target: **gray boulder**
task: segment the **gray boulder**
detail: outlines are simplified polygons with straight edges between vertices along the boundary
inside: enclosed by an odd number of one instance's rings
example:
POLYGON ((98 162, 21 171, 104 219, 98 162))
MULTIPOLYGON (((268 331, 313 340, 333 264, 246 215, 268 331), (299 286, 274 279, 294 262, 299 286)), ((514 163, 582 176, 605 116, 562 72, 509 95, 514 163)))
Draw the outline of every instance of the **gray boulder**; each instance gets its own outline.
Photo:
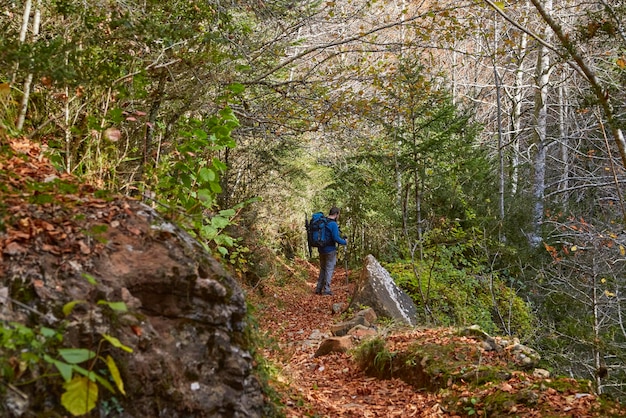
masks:
POLYGON ((359 304, 371 307, 379 317, 386 317, 414 327, 417 323, 417 311, 415 305, 410 296, 398 287, 387 270, 383 268, 377 260, 370 254, 365 259, 363 268, 361 274, 351 305, 359 304))

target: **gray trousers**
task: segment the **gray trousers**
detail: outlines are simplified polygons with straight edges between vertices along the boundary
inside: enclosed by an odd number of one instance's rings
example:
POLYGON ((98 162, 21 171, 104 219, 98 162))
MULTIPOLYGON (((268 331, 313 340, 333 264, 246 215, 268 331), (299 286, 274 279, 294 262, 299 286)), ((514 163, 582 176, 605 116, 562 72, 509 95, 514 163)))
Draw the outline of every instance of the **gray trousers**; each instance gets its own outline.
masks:
POLYGON ((319 275, 316 289, 316 293, 329 293, 332 278, 337 259, 337 251, 332 251, 334 252, 323 254, 324 253, 319 254, 320 264, 320 271, 319 275))

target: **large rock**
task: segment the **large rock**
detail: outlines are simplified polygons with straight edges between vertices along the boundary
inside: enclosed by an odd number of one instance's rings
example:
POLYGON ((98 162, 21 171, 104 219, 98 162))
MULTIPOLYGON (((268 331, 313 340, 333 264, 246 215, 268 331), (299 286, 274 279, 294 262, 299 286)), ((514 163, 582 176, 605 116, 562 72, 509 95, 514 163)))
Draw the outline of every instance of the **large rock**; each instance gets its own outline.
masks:
MULTIPOLYGON (((14 201, 4 207, 15 224, 6 224, 0 234, 0 312, 1 320, 20 322, 34 328, 41 324, 54 329, 64 329, 63 346, 101 350, 100 356, 111 355, 120 370, 127 395, 115 394, 121 409, 125 418, 162 417, 261 417, 264 404, 261 386, 254 374, 246 330, 246 306, 242 290, 231 276, 191 237, 140 202, 123 199, 109 201, 99 200, 88 194, 70 196, 67 206, 58 201, 53 205, 29 205, 14 201), (132 349, 132 354, 102 342, 105 334, 115 337, 124 345, 132 349), (128 312, 117 311, 105 302, 125 302, 128 312), (62 308, 72 301, 77 302, 71 312, 62 308)), ((30 364, 24 375, 26 384, 19 384, 19 392, 0 390, 0 416, 68 416, 61 405, 62 379, 42 378, 44 363, 30 364), (24 403, 14 407, 17 392, 24 403)), ((110 401, 112 395, 101 387, 99 401, 110 401)), ((95 363, 95 370, 107 369, 104 363, 95 363)))
POLYGON ((397 286, 390 275, 370 253, 365 259, 364 264, 351 305, 364 305, 373 308, 378 316, 390 318, 412 326, 417 325, 417 311, 414 303, 410 297, 402 290, 397 286))

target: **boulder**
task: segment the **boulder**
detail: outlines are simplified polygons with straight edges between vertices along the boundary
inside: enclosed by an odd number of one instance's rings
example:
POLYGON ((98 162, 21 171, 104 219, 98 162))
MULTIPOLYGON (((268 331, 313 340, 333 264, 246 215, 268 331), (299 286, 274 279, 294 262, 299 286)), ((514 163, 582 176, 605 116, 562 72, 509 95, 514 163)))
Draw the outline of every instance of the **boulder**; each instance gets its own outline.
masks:
MULTIPOLYGON (((14 205, 10 210, 17 224, 8 224, 0 234, 0 318, 4 321, 21 322, 33 328, 42 325, 54 329, 63 329, 63 344, 67 347, 101 350, 102 358, 110 355, 119 369, 127 395, 116 394, 116 399, 126 418, 170 417, 262 417, 264 404, 261 386, 255 375, 246 328, 247 313, 243 292, 237 283, 203 247, 188 234, 159 216, 153 209, 137 201, 121 198, 104 201, 88 195, 72 197, 68 205, 14 205), (104 335, 113 336, 132 353, 115 347, 104 340, 104 335), (15 235, 25 225, 30 228, 28 234, 15 235), (125 304, 126 312, 118 310, 121 302, 125 304)), ((0 395, 0 416, 68 416, 60 403, 63 379, 37 378, 48 371, 29 364, 27 383, 19 385, 19 391, 3 391, 0 395)), ((101 388, 99 401, 111 398, 109 392, 101 388)), ((104 363, 95 363, 95 370, 105 368, 104 363)))
POLYGON ((375 312, 372 308, 367 308, 357 312, 356 316, 359 317, 363 317, 368 323, 372 324, 376 322, 377 320, 377 316, 375 312))
POLYGON ((370 253, 365 259, 363 268, 358 283, 356 284, 355 295, 350 304, 364 305, 372 308, 378 316, 390 318, 411 326, 417 325, 417 311, 414 303, 410 296, 398 287, 389 273, 380 264, 370 253))
POLYGON ((360 340, 378 335, 377 330, 373 327, 368 327, 361 325, 357 325, 349 330, 347 334, 353 337, 358 340, 360 340))
POLYGON ((342 353, 347 351, 352 348, 352 338, 349 336, 344 336, 340 337, 332 337, 327 339, 322 342, 313 357, 318 357, 330 354, 330 353, 337 352, 342 353))
POLYGON ((356 316, 348 320, 330 325, 331 334, 334 336, 343 336, 347 334, 349 330, 353 328, 358 325, 362 325, 368 328, 370 325, 363 316, 356 316))

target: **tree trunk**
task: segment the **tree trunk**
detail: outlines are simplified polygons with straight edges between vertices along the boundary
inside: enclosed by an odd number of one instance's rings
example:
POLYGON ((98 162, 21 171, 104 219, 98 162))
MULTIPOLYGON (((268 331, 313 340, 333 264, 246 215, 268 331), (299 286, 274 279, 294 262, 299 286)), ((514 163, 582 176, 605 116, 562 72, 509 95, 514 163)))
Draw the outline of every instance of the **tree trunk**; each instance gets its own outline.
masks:
MULTIPOLYGON (((534 144, 536 148, 533 163, 534 172, 533 185, 533 221, 530 243, 533 247, 539 246, 542 240, 541 234, 541 230, 544 218, 544 202, 547 144, 547 139, 548 93, 550 70, 550 62, 549 51, 542 43, 539 47, 535 74, 536 78, 535 109, 535 139, 534 144)), ((551 29, 546 25, 544 33, 544 38, 546 42, 550 39, 551 29)), ((552 11, 552 0, 546 0, 544 8, 549 11, 552 11)))
MULTIPOLYGON (((22 100, 16 125, 16 129, 21 132, 25 121, 31 89, 33 77, 32 72, 28 74, 24 83, 22 100)), ((41 18, 40 0, 38 0, 35 8, 35 12, 33 22, 33 33, 32 40, 35 41, 39 34, 41 18)), ((21 33, 20 34, 20 41, 24 42, 25 40, 31 5, 31 0, 28 0, 27 5, 25 8, 24 16, 24 20, 21 33)))
POLYGON ((146 167, 149 163, 151 154, 155 128, 158 114, 163 98, 167 76, 167 72, 163 70, 160 75, 156 91, 152 93, 153 99, 148 116, 148 123, 146 128, 146 132, 144 140, 144 145, 142 166, 141 173, 145 172, 146 167))
POLYGON ((528 38, 527 33, 522 33, 521 38, 520 47, 518 52, 519 58, 519 63, 515 71, 515 76, 513 90, 513 106, 511 126, 511 136, 509 140, 513 144, 513 149, 511 163, 511 192, 514 196, 517 192, 519 180, 520 152, 520 146, 518 138, 521 131, 522 109, 522 104, 524 89, 524 76, 525 72, 523 66, 526 53, 528 38))

